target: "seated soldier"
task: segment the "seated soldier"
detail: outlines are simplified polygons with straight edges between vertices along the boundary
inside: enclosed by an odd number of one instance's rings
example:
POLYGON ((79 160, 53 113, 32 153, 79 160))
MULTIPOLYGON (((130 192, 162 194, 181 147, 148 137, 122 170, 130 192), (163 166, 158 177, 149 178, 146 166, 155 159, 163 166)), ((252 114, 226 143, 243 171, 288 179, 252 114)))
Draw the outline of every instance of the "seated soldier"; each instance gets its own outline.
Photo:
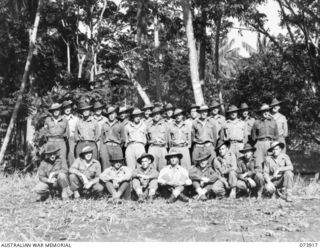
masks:
POLYGON ((88 194, 90 196, 97 198, 101 196, 104 188, 99 182, 99 178, 101 173, 101 167, 100 162, 93 158, 93 148, 89 146, 85 146, 81 151, 78 158, 73 163, 69 170, 70 176, 69 176, 71 187, 72 192, 73 190, 74 198, 77 199, 80 197, 79 190, 85 190, 88 194))
POLYGON ((158 188, 158 184, 157 179, 159 174, 157 170, 155 165, 153 164, 154 158, 151 154, 143 153, 137 160, 140 166, 133 172, 133 178, 132 182, 133 188, 138 197, 138 202, 144 202, 145 199, 148 199, 151 203, 154 199, 155 194, 158 188))
POLYGON ((214 168, 220 177, 220 179, 215 182, 213 186, 213 191, 219 199, 224 197, 228 189, 231 189, 230 193, 229 198, 236 198, 236 192, 237 174, 236 176, 237 164, 236 157, 233 153, 229 151, 230 143, 229 141, 218 140, 217 142, 216 149, 215 149, 218 156, 213 160, 214 168))
POLYGON ((238 159, 238 167, 236 172, 238 177, 237 185, 237 189, 243 192, 251 193, 252 189, 253 190, 257 191, 257 195, 258 199, 261 199, 261 196, 264 183, 264 178, 262 172, 262 168, 258 165, 256 163, 255 156, 254 158, 253 154, 256 149, 249 144, 246 144, 243 149, 238 151, 244 155, 238 159))
POLYGON ((266 194, 269 194, 273 196, 277 188, 277 193, 287 201, 290 202, 292 201, 293 175, 294 177, 293 170, 293 166, 289 156, 281 152, 285 147, 284 143, 276 141, 272 142, 271 146, 267 151, 272 154, 266 157, 264 163, 264 176, 266 184, 265 189, 266 194), (279 190, 283 190, 282 194, 279 190))
POLYGON ((124 165, 124 159, 122 155, 113 155, 110 160, 112 166, 104 170, 100 177, 101 181, 104 182, 108 192, 112 195, 110 202, 121 203, 120 198, 126 199, 126 200, 130 199, 131 195, 131 188, 130 183, 132 175, 131 171, 128 167, 124 165))
POLYGON ((60 149, 53 144, 48 144, 44 152, 45 158, 40 164, 38 171, 39 178, 40 182, 35 186, 35 192, 39 195, 36 201, 43 201, 47 199, 52 191, 57 190, 61 193, 62 200, 65 200, 69 198, 69 193, 70 193, 68 177, 67 178, 68 168, 66 162, 61 160, 58 155, 60 149))
POLYGON ((206 201, 211 191, 212 193, 212 189, 214 182, 215 182, 220 178, 218 174, 212 169, 211 165, 209 165, 208 161, 211 155, 209 154, 204 154, 203 156, 199 155, 198 157, 194 159, 196 165, 191 168, 189 172, 189 176, 192 181, 192 184, 194 188, 198 195, 197 198, 199 200, 206 201))
POLYGON ((182 154, 177 152, 176 150, 172 149, 170 153, 164 157, 169 161, 169 165, 165 167, 160 171, 158 179, 158 183, 168 189, 171 194, 170 198, 168 199, 167 203, 173 203, 179 199, 184 202, 188 202, 189 198, 185 196, 182 192, 183 192, 186 186, 193 184, 188 175, 188 171, 179 164, 179 160, 182 158, 182 154))

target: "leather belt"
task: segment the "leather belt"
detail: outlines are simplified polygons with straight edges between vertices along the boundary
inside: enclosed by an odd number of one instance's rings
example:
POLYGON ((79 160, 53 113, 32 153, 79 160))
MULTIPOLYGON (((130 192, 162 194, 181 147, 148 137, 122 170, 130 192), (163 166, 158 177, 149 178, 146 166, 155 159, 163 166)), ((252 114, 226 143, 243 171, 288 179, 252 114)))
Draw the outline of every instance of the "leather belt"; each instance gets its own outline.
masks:
POLYGON ((212 142, 206 142, 204 143, 196 143, 195 146, 198 147, 208 147, 213 145, 212 142))
POLYGON ((111 146, 115 146, 113 147, 120 146, 120 144, 113 142, 106 142, 106 145, 111 146))
POLYGON ((64 137, 58 136, 49 136, 48 139, 48 141, 64 141, 64 137))
POLYGON ((150 146, 161 147, 166 147, 166 144, 150 144, 150 146))
POLYGON ((237 143, 243 143, 243 140, 230 140, 231 145, 232 144, 237 143))
POLYGON ((188 143, 182 143, 178 144, 172 144, 172 147, 187 147, 188 145, 188 143))
POLYGON ((273 139, 266 137, 264 138, 260 138, 256 140, 260 141, 273 141, 273 139))

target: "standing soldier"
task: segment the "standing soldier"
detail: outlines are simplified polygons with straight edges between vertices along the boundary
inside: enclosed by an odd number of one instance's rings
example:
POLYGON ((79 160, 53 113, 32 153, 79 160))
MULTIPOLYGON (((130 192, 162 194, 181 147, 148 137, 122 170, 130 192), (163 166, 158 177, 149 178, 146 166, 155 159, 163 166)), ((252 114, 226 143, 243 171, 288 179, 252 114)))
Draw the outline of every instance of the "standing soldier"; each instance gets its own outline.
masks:
POLYGON ((225 124, 226 119, 225 118, 223 115, 219 114, 221 104, 215 101, 213 101, 210 107, 211 112, 211 116, 210 116, 215 122, 216 120, 217 131, 219 135, 221 129, 225 124))
POLYGON ((225 196, 227 189, 231 189, 229 196, 229 198, 236 198, 236 194, 237 176, 236 172, 237 168, 237 162, 236 157, 230 150, 229 152, 230 145, 229 141, 218 140, 216 147, 216 152, 218 156, 214 160, 214 168, 220 177, 220 179, 214 183, 213 188, 213 192, 215 193, 216 197, 221 198, 225 196))
POLYGON ((100 150, 102 165, 102 169, 104 170, 109 167, 111 167, 111 163, 110 159, 113 155, 118 157, 123 156, 122 145, 124 142, 124 138, 120 135, 122 135, 121 130, 121 124, 116 118, 116 114, 117 108, 111 106, 109 107, 108 107, 106 112, 105 115, 107 118, 103 125, 102 124, 100 141, 101 143, 101 150, 100 150))
POLYGON ((94 112, 93 118, 99 125, 100 131, 102 126, 104 124, 107 119, 107 118, 102 115, 103 110, 105 106, 106 105, 100 102, 101 101, 96 101, 94 104, 93 108, 93 112, 94 112))
POLYGON ((289 202, 293 201, 292 200, 292 190, 294 182, 293 177, 294 176, 293 171, 293 166, 289 156, 282 152, 285 146, 284 143, 277 141, 273 141, 268 151, 272 155, 265 157, 264 168, 264 177, 266 182, 265 189, 267 193, 273 195, 277 188, 279 190, 278 194, 289 202), (280 193, 280 189, 284 189, 284 193, 280 193))
POLYGON ((165 113, 165 119, 167 123, 169 123, 173 121, 172 115, 173 115, 174 108, 172 104, 170 103, 168 103, 165 107, 164 109, 165 113))
POLYGON ((244 192, 251 192, 251 190, 256 190, 258 199, 261 199, 263 187, 264 185, 264 179, 262 169, 261 167, 256 165, 256 161, 254 156, 253 155, 253 154, 256 149, 249 144, 246 144, 242 150, 239 151, 243 154, 243 156, 239 158, 237 164, 238 164, 237 173, 238 180, 237 183, 237 189, 244 192))
MULTIPOLYGON (((119 108, 117 117, 120 123, 121 127, 121 136, 124 140, 125 136, 125 127, 129 122, 129 116, 133 109, 129 106, 123 106, 119 108)), ((125 149, 124 144, 123 142, 123 148, 122 146, 123 154, 125 153, 125 149)))
POLYGON ((197 104, 192 104, 191 107, 188 108, 188 112, 190 116, 189 118, 185 120, 185 122, 188 126, 190 130, 191 133, 192 127, 193 122, 199 117, 198 109, 199 111, 200 106, 196 105, 197 104))
POLYGON ((255 121, 255 118, 251 117, 249 114, 249 107, 246 103, 242 103, 240 106, 241 118, 247 124, 247 128, 248 132, 247 131, 248 137, 248 142, 251 143, 252 143, 251 133, 253 125, 255 121))
POLYGON ((132 113, 131 115, 132 121, 131 121, 125 126, 125 130, 124 134, 126 150, 125 152, 127 163, 128 168, 132 171, 136 169, 137 164, 137 160, 144 152, 145 154, 145 146, 147 142, 147 127, 145 123, 141 122, 141 116, 143 112, 139 109, 135 108, 132 113))
POLYGON ((201 155, 206 154, 206 153, 212 155, 209 159, 209 164, 211 164, 213 159, 216 155, 215 151, 214 146, 218 138, 218 133, 217 128, 214 122, 212 122, 208 116, 208 112, 209 110, 208 106, 204 105, 200 107, 198 111, 200 115, 199 118, 194 121, 192 129, 192 138, 194 145, 192 156, 192 158, 198 158, 200 154, 201 155))
POLYGON ((91 110, 92 106, 89 103, 85 102, 81 102, 78 109, 82 116, 76 125, 75 136, 76 146, 75 150, 76 152, 75 156, 78 157, 84 147, 90 146, 93 150, 93 158, 98 161, 98 151, 97 142, 99 141, 100 135, 99 125, 91 115, 91 110))
POLYGON ((161 115, 162 109, 158 108, 160 107, 155 107, 152 113, 153 119, 153 123, 147 128, 148 140, 149 147, 148 152, 150 154, 154 157, 154 164, 157 170, 160 171, 165 165, 166 167, 166 162, 165 157, 167 153, 168 141, 168 125, 162 117, 161 115))
POLYGON ((188 126, 183 120, 184 114, 183 110, 177 108, 174 112, 173 117, 175 120, 169 124, 169 141, 170 153, 173 149, 174 150, 182 154, 183 156, 180 163, 182 167, 186 168, 188 170, 191 166, 191 161, 189 149, 191 146, 191 134, 188 126))
POLYGON ((46 137, 48 142, 46 143, 51 144, 52 144, 59 148, 59 153, 60 157, 63 162, 63 163, 67 164, 67 147, 66 142, 68 141, 69 137, 69 127, 68 122, 61 114, 61 107, 62 105, 57 103, 53 103, 49 109, 51 116, 46 118, 45 121, 44 127, 46 131, 46 137))
POLYGON ((259 110, 256 112, 261 115, 260 119, 256 120, 253 126, 252 130, 252 134, 251 134, 253 142, 255 142, 255 146, 256 150, 254 154, 256 158, 256 162, 258 166, 261 166, 264 160, 265 156, 267 156, 271 141, 273 141, 277 140, 279 136, 278 129, 276 121, 272 118, 269 112, 270 108, 268 104, 263 104, 259 110))
POLYGON ((53 144, 48 144, 44 152, 45 158, 40 164, 38 171, 39 178, 40 182, 35 186, 35 191, 38 195, 37 201, 45 201, 49 196, 51 191, 58 190, 61 194, 62 199, 65 200, 69 198, 69 194, 70 190, 68 176, 67 178, 68 169, 67 165, 60 159, 58 153, 60 149, 53 144))
MULTIPOLYGON (((278 140, 286 145, 286 142, 285 139, 288 135, 288 126, 286 117, 283 114, 279 113, 280 107, 280 103, 281 105, 282 101, 278 101, 275 97, 275 99, 273 99, 270 105, 271 109, 271 114, 272 116, 275 120, 277 124, 279 133, 279 138, 278 140)), ((285 146, 283 150, 283 153, 286 153, 286 146, 285 146)))
POLYGON ((72 108, 73 102, 70 100, 68 100, 63 102, 62 107, 64 114, 64 118, 68 121, 69 129, 70 137, 69 135, 68 146, 68 159, 69 165, 70 167, 73 163, 75 159, 74 152, 75 154, 75 131, 76 125, 79 119, 78 117, 72 114, 72 108))
POLYGON ((229 115, 229 117, 221 131, 221 139, 225 140, 230 142, 230 150, 238 159, 241 155, 240 151, 243 147, 245 143, 247 143, 248 136, 247 133, 247 127, 245 122, 239 119, 238 118, 238 109, 236 106, 232 105, 228 108, 227 112, 229 115))
POLYGON ((142 120, 142 122, 145 122, 148 128, 153 122, 153 120, 151 116, 153 108, 154 108, 154 105, 152 104, 149 104, 145 105, 142 109, 143 113, 144 111, 144 116, 142 120))

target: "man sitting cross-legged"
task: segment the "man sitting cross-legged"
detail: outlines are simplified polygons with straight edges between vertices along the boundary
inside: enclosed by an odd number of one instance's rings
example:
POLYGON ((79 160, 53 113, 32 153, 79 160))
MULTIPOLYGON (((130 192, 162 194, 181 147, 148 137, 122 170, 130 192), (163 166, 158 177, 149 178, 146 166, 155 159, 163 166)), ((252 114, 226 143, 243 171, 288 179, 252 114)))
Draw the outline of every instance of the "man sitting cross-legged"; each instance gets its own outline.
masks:
POLYGON ((92 196, 96 198, 100 197, 103 191, 103 186, 99 183, 99 179, 101 172, 101 166, 99 162, 93 158, 93 148, 89 146, 85 146, 81 151, 78 158, 73 163, 69 170, 70 174, 69 176, 71 185, 71 189, 74 194, 74 198, 77 199, 80 197, 79 191, 83 191, 88 192, 89 196, 92 196))
POLYGON ((168 189, 171 195, 167 202, 170 203, 174 203, 178 199, 184 202, 188 202, 189 198, 185 196, 182 192, 183 192, 186 186, 193 184, 188 175, 188 171, 179 164, 179 160, 182 158, 182 154, 177 152, 176 150, 172 149, 170 153, 164 157, 169 161, 169 165, 165 167, 160 171, 158 179, 158 183, 162 185, 168 189))
POLYGON ((58 190, 61 194, 62 199, 65 200, 69 198, 70 191, 69 187, 69 183, 67 175, 68 169, 65 161, 62 161, 59 157, 59 151, 60 149, 53 144, 48 144, 44 152, 45 158, 41 163, 38 172, 40 182, 35 186, 35 191, 38 195, 37 201, 42 201, 46 200, 49 196, 51 191, 58 190))
POLYGON ((159 173, 157 170, 155 165, 153 164, 154 158, 151 154, 143 153, 141 157, 137 159, 138 164, 139 163, 138 167, 133 173, 133 178, 132 182, 133 188, 138 197, 138 202, 142 203, 146 199, 151 202, 155 199, 154 198, 156 192, 158 188, 158 182, 157 180, 159 173))
POLYGON ((130 199, 131 195, 131 188, 130 183, 132 175, 132 171, 128 167, 124 165, 124 159, 122 155, 115 155, 111 156, 110 161, 112 166, 104 170, 100 177, 100 178, 105 184, 107 190, 113 197, 108 201, 116 203, 121 203, 121 198, 126 200, 130 199))
POLYGON ((237 188, 240 192, 244 192, 248 193, 253 190, 258 193, 257 194, 258 199, 261 199, 262 190, 264 185, 264 178, 262 172, 262 167, 256 163, 255 156, 254 158, 253 154, 256 149, 249 144, 246 144, 243 149, 238 151, 244 155, 238 159, 238 163, 237 174, 238 179, 237 184, 237 188))
POLYGON ((211 165, 209 165, 208 161, 211 155, 209 154, 203 154, 205 155, 200 155, 196 158, 194 160, 196 164, 196 165, 191 168, 189 172, 190 179, 192 180, 192 184, 194 188, 198 195, 197 198, 199 200, 206 201, 211 191, 212 193, 213 184, 219 179, 220 179, 219 175, 214 171, 211 165))

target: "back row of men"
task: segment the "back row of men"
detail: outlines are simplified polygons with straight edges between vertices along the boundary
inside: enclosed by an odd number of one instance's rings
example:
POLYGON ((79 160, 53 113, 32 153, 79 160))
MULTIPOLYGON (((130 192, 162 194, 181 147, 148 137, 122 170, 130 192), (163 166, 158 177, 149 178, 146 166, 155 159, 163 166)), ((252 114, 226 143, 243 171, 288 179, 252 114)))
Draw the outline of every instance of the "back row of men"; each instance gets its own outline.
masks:
POLYGON ((81 102, 78 107, 78 117, 72 113, 73 101, 66 101, 61 104, 55 103, 49 108, 51 115, 45 119, 45 127, 48 144, 55 144, 60 150, 60 158, 71 166, 84 147, 89 146, 93 147, 93 158, 101 162, 103 170, 111 166, 110 159, 113 156, 125 155, 127 166, 133 171, 137 166, 137 159, 146 151, 155 157, 154 164, 159 172, 166 164, 165 155, 173 149, 182 154, 181 165, 186 168, 190 167, 194 162, 194 158, 207 152, 211 155, 210 162, 216 157, 215 146, 218 139, 230 142, 230 149, 238 158, 242 155, 240 151, 247 142, 256 148, 255 155, 258 166, 262 164, 272 141, 279 141, 285 144, 285 139, 288 135, 288 127, 286 118, 279 111, 281 102, 275 98, 270 105, 264 104, 256 111, 259 116, 258 121, 249 116, 249 106, 244 103, 238 108, 231 104, 226 112, 227 118, 219 114, 220 104, 214 101, 210 107, 193 105, 186 111, 176 108, 169 104, 163 108, 147 104, 143 109, 123 107, 117 108, 110 105, 107 109, 102 102, 96 102, 93 106, 85 102, 81 102), (239 111, 242 117, 237 116, 239 111))

